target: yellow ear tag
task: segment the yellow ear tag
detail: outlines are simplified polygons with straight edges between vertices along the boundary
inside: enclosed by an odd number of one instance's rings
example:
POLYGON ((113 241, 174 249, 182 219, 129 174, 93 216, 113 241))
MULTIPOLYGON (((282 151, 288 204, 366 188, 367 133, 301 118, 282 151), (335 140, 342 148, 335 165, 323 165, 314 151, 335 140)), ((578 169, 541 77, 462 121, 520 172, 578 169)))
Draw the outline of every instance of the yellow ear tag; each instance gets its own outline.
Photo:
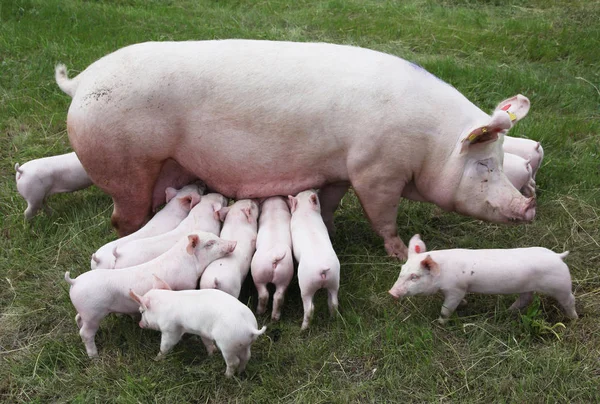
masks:
POLYGON ((509 116, 509 117, 512 123, 513 122, 517 119, 517 116, 513 113, 509 111, 506 111, 509 116))

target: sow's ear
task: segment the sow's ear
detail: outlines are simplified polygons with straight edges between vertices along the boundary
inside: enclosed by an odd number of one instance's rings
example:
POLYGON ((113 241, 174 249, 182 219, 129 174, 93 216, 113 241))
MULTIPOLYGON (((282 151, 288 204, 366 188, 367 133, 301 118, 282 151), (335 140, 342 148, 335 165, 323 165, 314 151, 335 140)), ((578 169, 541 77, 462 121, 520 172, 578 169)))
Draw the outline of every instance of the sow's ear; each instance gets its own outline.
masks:
POLYGON ((189 234, 188 237, 189 242, 187 247, 186 250, 188 254, 192 255, 194 254, 194 250, 198 245, 200 242, 199 238, 197 234, 189 234))
POLYGON ((297 207, 297 198, 291 195, 288 195, 288 204, 290 208, 291 213, 294 213, 297 207))
POLYGON ((408 251, 408 256, 409 258, 414 255, 426 252, 426 248, 425 244, 421 239, 419 234, 416 234, 410 239, 408 251))
POLYGON ((166 197, 166 203, 169 203, 171 199, 172 199, 176 196, 177 192, 178 191, 171 187, 167 187, 165 191, 166 197))
POLYGON ((512 122, 518 121, 522 119, 527 115, 530 108, 530 102, 528 98, 520 94, 510 98, 503 101, 496 107, 495 111, 503 111, 507 113, 512 122))
POLYGON ((439 275, 440 273, 440 269, 438 264, 432 259, 430 255, 427 255, 427 257, 421 261, 421 267, 425 270, 429 271, 430 274, 435 277, 439 275))
POLYGON ((496 110, 487 124, 483 126, 473 129, 461 142, 461 154, 468 150, 471 145, 480 144, 496 141, 500 133, 509 129, 512 127, 512 121, 508 114, 500 110, 496 110))
POLYGON ((172 290, 172 288, 163 280, 154 274, 153 275, 153 287, 151 288, 155 289, 172 290))

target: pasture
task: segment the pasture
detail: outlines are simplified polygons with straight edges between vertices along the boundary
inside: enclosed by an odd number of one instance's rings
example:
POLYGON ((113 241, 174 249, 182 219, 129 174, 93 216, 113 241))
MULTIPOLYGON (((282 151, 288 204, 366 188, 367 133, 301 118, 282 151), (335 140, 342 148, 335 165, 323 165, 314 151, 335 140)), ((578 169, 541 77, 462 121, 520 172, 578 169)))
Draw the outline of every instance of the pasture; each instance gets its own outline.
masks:
MULTIPOLYGON (((178 0, 0 0, 0 400, 6 402, 413 402, 440 401, 493 402, 593 402, 599 400, 600 372, 600 8, 599 1, 351 0, 312 1, 178 0), (317 293, 315 317, 308 332, 300 332, 303 309, 296 280, 290 287, 280 322, 271 324, 268 314, 258 317, 259 326, 268 325, 267 333, 256 341, 246 374, 226 381, 222 356, 208 357, 198 337, 186 336, 163 362, 152 361, 159 349, 160 333, 139 328, 128 316, 105 318, 96 337, 100 358, 89 361, 78 333, 63 273, 69 270, 73 277, 89 269, 90 254, 116 236, 109 224, 113 201, 97 188, 50 197, 51 216, 42 212, 29 223, 23 219, 25 203, 16 191, 13 164, 70 151, 65 122, 70 98, 59 90, 54 80, 55 63, 65 62, 72 77, 102 56, 128 44, 151 41, 227 38, 333 42, 372 48, 416 62, 457 89, 485 111, 491 112, 497 103, 520 92, 531 100, 530 114, 511 130, 511 135, 540 140, 546 155, 537 177, 538 214, 533 224, 516 226, 496 225, 445 212, 430 204, 402 200, 398 216, 399 234, 406 243, 415 232, 421 234, 429 249, 545 246, 558 252, 567 250, 580 320, 569 322, 552 299, 538 296, 527 310, 517 313, 507 311, 515 296, 470 295, 468 307, 459 309, 445 328, 436 323, 443 297, 413 297, 395 303, 387 293, 399 274, 400 263, 386 256, 382 242, 371 229, 353 192, 347 194, 336 214, 337 232, 332 242, 341 262, 340 317, 329 319, 325 293, 317 293)), ((257 301, 254 286, 247 282, 242 297, 254 311, 257 301)))

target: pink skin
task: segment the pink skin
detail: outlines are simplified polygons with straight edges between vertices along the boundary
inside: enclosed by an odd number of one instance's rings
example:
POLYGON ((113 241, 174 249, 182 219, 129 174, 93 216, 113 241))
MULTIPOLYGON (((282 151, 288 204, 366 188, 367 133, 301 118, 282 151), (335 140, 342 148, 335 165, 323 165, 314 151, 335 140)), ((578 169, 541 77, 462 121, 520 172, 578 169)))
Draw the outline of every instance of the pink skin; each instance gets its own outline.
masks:
POLYGON ((115 259, 114 252, 117 247, 123 245, 132 241, 152 237, 170 231, 177 227, 188 215, 191 209, 200 202, 201 197, 198 191, 197 185, 188 185, 178 190, 171 188, 167 188, 166 192, 166 197, 167 205, 154 216, 146 225, 136 232, 106 244, 99 249, 92 255, 91 264, 91 269, 102 268, 108 269, 115 267, 115 259))
POLYGON ((188 216, 174 229, 170 231, 156 236, 134 240, 120 246, 112 251, 115 258, 114 268, 125 268, 147 262, 161 255, 178 242, 184 235, 197 230, 211 233, 219 236, 220 232, 221 222, 217 213, 223 206, 227 206, 227 200, 221 195, 216 193, 213 193, 202 196, 201 202, 192 208, 188 216))
POLYGON ((238 242, 233 254, 215 261, 207 267, 200 281, 200 289, 219 289, 237 298, 240 292, 242 284, 250 269, 251 260, 256 249, 257 225, 259 210, 257 202, 252 200, 240 200, 227 208, 222 208, 219 212, 224 222, 221 232, 221 237, 238 242))
POLYGON ((201 290, 171 291, 169 286, 164 282, 159 287, 151 290, 142 296, 131 290, 130 297, 137 304, 142 315, 139 327, 162 331, 160 351, 155 360, 161 360, 177 343, 185 332, 200 336, 210 356, 219 348, 227 364, 226 377, 232 377, 236 372, 242 374, 251 355, 251 344, 267 330, 264 325, 259 331, 256 319, 250 309, 235 298, 224 292, 212 289, 201 290))
POLYGON ((571 279, 568 267, 563 261, 569 252, 558 254, 544 248, 538 247, 510 249, 496 249, 478 250, 454 249, 426 252, 425 245, 417 234, 411 239, 409 246, 409 256, 407 262, 403 265, 398 279, 389 292, 395 299, 422 294, 427 295, 442 291, 445 298, 438 322, 443 325, 461 302, 465 302, 464 298, 467 292, 490 294, 511 294, 516 293, 520 295, 509 309, 520 309, 525 307, 532 301, 534 291, 555 297, 569 318, 574 319, 578 318, 575 308, 575 299, 571 291, 571 279))
POLYGON ((57 193, 71 192, 83 189, 93 185, 92 181, 88 176, 75 153, 71 153, 38 159, 27 162, 21 167, 17 162, 15 165, 17 190, 27 202, 27 208, 24 213, 27 220, 31 219, 44 204, 46 198, 57 193))
MULTIPOLYGON (((484 173, 472 171, 478 161, 490 159, 496 168, 501 162, 501 141, 464 142, 475 130, 490 126, 501 138, 512 125, 512 118, 504 125, 475 106, 460 93, 417 66, 394 56, 359 48, 329 44, 232 40, 147 43, 129 46, 100 59, 70 81, 63 66, 56 69, 56 79, 62 89, 73 96, 67 120, 69 138, 89 176, 115 201, 112 222, 121 235, 131 233, 144 224, 163 185, 180 176, 197 175, 211 188, 228 197, 238 199, 294 194, 309 188, 322 189, 323 220, 333 229, 333 212, 349 186, 353 187, 374 230, 383 238, 387 253, 404 259, 407 248, 397 235, 397 208, 402 196, 418 198, 466 215, 500 223, 531 221, 535 214, 534 203, 518 193, 500 171, 483 187, 484 173), (177 163, 164 168, 169 160, 177 163)), ((522 119, 529 109, 529 101, 521 95, 502 102, 500 112, 522 119)))
POLYGON ((294 256, 298 262, 298 278, 304 309, 304 316, 301 330, 307 329, 314 312, 313 298, 316 291, 323 288, 328 290, 328 302, 330 314, 333 316, 338 310, 338 297, 340 265, 328 235, 326 227, 322 219, 318 196, 314 190, 300 192, 297 196, 288 196, 292 215, 290 226, 294 256))
POLYGON ((69 278, 69 271, 65 275, 65 279, 70 285, 70 298, 77 312, 75 319, 78 326, 89 357, 94 357, 98 355, 95 343, 95 336, 101 320, 110 313, 122 313, 129 314, 137 312, 137 305, 128 298, 130 288, 139 294, 144 294, 152 288, 154 274, 170 284, 174 290, 192 289, 196 287, 198 279, 208 264, 217 259, 233 252, 236 246, 235 242, 221 239, 211 233, 197 232, 183 237, 175 246, 166 253, 152 261, 130 268, 114 270, 100 269, 83 273, 75 279, 69 278))
POLYGON ((509 180, 513 185, 517 189, 526 197, 535 197, 535 184, 530 163, 526 160, 516 155, 504 152, 503 168, 504 172, 509 180))
POLYGON ((522 138, 517 138, 509 136, 505 136, 503 147, 504 152, 517 155, 530 162, 532 170, 532 177, 535 179, 536 174, 543 160, 544 154, 543 148, 539 142, 533 140, 522 138))
POLYGON ((269 293, 267 289, 267 284, 272 283, 276 288, 273 298, 272 320, 279 321, 286 289, 291 281, 294 273, 290 227, 291 214, 285 198, 277 196, 266 199, 262 202, 257 234, 256 250, 251 263, 251 274, 259 295, 257 313, 264 314, 269 298, 269 293))

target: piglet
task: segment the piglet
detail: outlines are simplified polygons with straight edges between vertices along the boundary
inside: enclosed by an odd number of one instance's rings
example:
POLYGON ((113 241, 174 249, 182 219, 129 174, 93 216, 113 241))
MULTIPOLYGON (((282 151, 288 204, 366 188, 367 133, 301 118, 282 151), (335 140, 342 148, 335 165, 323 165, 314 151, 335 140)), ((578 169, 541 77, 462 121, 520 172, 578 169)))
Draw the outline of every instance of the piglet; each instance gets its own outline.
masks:
POLYGON ((532 170, 532 178, 535 179, 536 174, 543 161, 544 153, 541 143, 530 139, 513 137, 509 136, 504 136, 503 149, 505 153, 509 153, 517 155, 530 162, 532 170))
POLYGON ((129 295, 138 305, 142 318, 139 323, 140 327, 161 331, 161 340, 160 351, 155 360, 161 360, 177 343, 185 332, 200 336, 210 356, 219 348, 227 365, 225 375, 230 378, 235 372, 242 373, 251 355, 251 344, 266 331, 266 326, 258 329, 256 319, 251 310, 235 298, 225 292, 213 289, 199 290, 172 291, 166 282, 162 282, 161 289, 152 289, 142 296, 132 290, 129 295))
POLYGON ((27 220, 31 219, 43 205, 46 198, 52 194, 76 191, 90 186, 93 184, 79 160, 75 152, 65 154, 32 160, 21 166, 17 163, 15 165, 17 190, 26 201, 28 206, 24 213, 27 220))
POLYGON ((174 247, 156 259, 134 267, 114 270, 100 269, 84 273, 72 280, 67 271, 64 278, 70 285, 70 298, 78 313, 75 318, 89 358, 98 356, 94 338, 101 320, 110 313, 132 314, 138 312, 138 306, 128 297, 130 289, 141 295, 149 291, 153 284, 153 274, 159 276, 167 282, 176 290, 194 289, 200 276, 209 263, 234 251, 236 245, 235 241, 223 240, 213 234, 204 232, 193 232, 180 240, 174 247))
POLYGON ((484 249, 480 250, 452 249, 426 252, 425 245, 418 234, 410 240, 409 246, 408 259, 402 268, 398 279, 389 292, 396 299, 420 294, 429 295, 441 290, 445 298, 438 321, 442 325, 446 323, 449 317, 463 300, 465 294, 469 292, 489 294, 520 294, 509 309, 520 309, 526 307, 532 300, 534 291, 552 296, 559 302, 568 317, 574 319, 578 318, 575 308, 575 299, 571 291, 571 279, 568 267, 563 261, 569 252, 558 254, 547 249, 539 247, 508 249, 484 249))
POLYGON ((290 229, 291 216, 289 207, 284 197, 276 196, 264 200, 261 205, 256 246, 257 250, 251 262, 251 274, 259 295, 257 313, 261 314, 265 312, 269 296, 267 288, 268 283, 274 284, 276 288, 273 298, 272 320, 279 320, 285 292, 294 274, 294 268, 292 252, 292 243, 290 229))
POLYGON ((193 207, 200 202, 201 194, 196 184, 190 184, 178 190, 169 187, 165 190, 167 203, 165 207, 161 210, 144 226, 136 232, 108 243, 103 246, 92 255, 91 264, 91 269, 102 268, 109 269, 115 267, 115 257, 113 253, 116 247, 135 240, 151 237, 167 232, 175 228, 186 218, 193 207))
POLYGON ((113 251, 115 258, 115 263, 114 268, 125 268, 147 262, 157 257, 165 252, 169 249, 186 234, 194 230, 198 230, 208 232, 219 236, 220 232, 221 222, 219 218, 218 212, 222 207, 227 206, 227 199, 220 194, 216 193, 212 193, 203 196, 198 204, 192 208, 188 216, 174 229, 165 233, 152 237, 138 239, 116 247, 113 251))
POLYGON ((224 222, 221 232, 221 237, 238 242, 236 249, 231 255, 215 261, 207 267, 200 281, 200 289, 219 289, 237 298, 240 293, 242 284, 249 271, 252 258, 256 248, 257 222, 259 211, 258 205, 254 200, 239 200, 229 207, 222 208, 219 213, 224 222))
POLYGON ((535 187, 536 185, 534 180, 531 166, 528 160, 526 160, 519 156, 509 153, 504 153, 504 157, 503 168, 504 172, 512 184, 526 197, 535 197, 535 187))
POLYGON ((324 288, 328 290, 328 302, 330 314, 334 315, 338 307, 338 299, 340 264, 332 245, 325 225, 321 216, 321 210, 319 200, 315 191, 309 190, 300 193, 296 196, 288 196, 291 209, 291 233, 294 256, 298 262, 298 278, 304 309, 304 317, 301 330, 307 329, 314 311, 313 299, 315 292, 319 289, 324 288))

